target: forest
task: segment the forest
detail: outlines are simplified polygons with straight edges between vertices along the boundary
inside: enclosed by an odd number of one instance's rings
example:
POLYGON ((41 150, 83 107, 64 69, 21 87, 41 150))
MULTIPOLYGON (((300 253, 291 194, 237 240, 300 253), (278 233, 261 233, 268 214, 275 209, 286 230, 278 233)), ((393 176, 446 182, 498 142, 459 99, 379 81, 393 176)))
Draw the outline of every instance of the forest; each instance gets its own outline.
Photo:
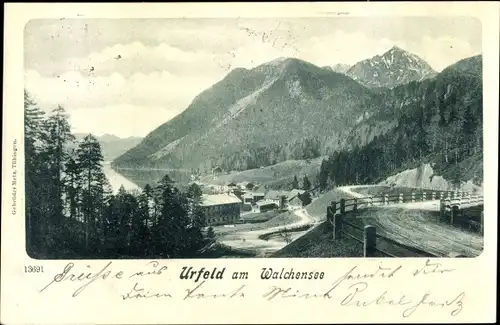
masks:
MULTIPOLYGON (((479 58, 473 58, 475 67, 466 74, 453 67, 444 71, 436 78, 423 82, 413 82, 392 90, 392 93, 406 100, 406 104, 402 110, 397 111, 394 127, 387 132, 379 134, 366 144, 357 144, 353 147, 335 152, 322 162, 317 181, 323 189, 336 185, 372 183, 409 168, 414 168, 423 163, 430 163, 437 175, 441 175, 457 186, 471 179, 477 184, 481 184, 483 176, 483 132, 481 62, 479 58), (477 74, 470 73, 478 70, 477 74)), ((384 123, 380 122, 378 127, 384 123)))
POLYGON ((142 191, 126 192, 122 186, 115 195, 102 170, 103 158, 99 142, 93 135, 89 134, 76 144, 70 145, 74 140, 64 107, 59 106, 49 114, 43 113, 25 90, 24 97, 25 135, 25 178, 26 244, 28 254, 33 258, 45 259, 60 258, 171 258, 194 257, 199 249, 214 240, 203 234, 204 216, 200 206, 202 193, 195 183, 182 192, 166 174, 155 186, 146 185, 142 191))

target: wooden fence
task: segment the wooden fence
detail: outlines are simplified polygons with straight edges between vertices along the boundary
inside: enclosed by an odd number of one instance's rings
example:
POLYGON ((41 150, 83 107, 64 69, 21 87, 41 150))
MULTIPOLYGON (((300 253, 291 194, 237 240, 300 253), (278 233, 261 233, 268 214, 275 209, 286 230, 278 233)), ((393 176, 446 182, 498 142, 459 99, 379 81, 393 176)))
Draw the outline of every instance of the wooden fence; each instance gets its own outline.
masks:
MULTIPOLYGON (((431 192, 423 191, 422 192, 391 194, 384 194, 376 196, 370 196, 361 198, 343 199, 339 202, 333 201, 327 209, 327 221, 331 226, 333 230, 332 235, 334 240, 339 240, 345 236, 363 244, 363 253, 364 257, 375 257, 378 253, 388 257, 397 257, 378 247, 377 240, 382 240, 389 244, 422 256, 437 257, 433 254, 398 242, 377 233, 376 228, 371 225, 367 225, 363 228, 347 221, 344 217, 347 212, 374 206, 382 206, 390 204, 399 204, 413 202, 418 202, 440 200, 441 214, 446 216, 447 211, 451 211, 451 223, 455 219, 459 212, 461 207, 478 205, 483 203, 483 196, 474 196, 469 192, 454 192, 444 191, 440 192, 432 191, 431 192), (362 232, 362 239, 352 234, 352 230, 362 232)), ((481 211, 481 233, 483 222, 483 214, 481 211)))
POLYGON ((481 195, 473 195, 469 192, 464 194, 463 196, 457 196, 453 198, 447 198, 440 200, 440 219, 444 221, 453 225, 458 224, 468 223, 478 229, 481 234, 484 235, 484 213, 481 207, 481 211, 478 211, 479 216, 479 220, 476 221, 468 220, 467 215, 464 214, 464 211, 469 211, 473 207, 480 206, 484 206, 484 197, 481 195))

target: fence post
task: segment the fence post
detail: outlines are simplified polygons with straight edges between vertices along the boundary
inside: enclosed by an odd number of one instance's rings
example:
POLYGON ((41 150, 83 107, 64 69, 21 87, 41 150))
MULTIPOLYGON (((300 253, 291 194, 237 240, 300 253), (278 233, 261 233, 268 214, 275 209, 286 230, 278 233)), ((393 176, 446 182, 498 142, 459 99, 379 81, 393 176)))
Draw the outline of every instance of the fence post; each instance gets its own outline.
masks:
POLYGON ((337 203, 336 201, 332 201, 331 204, 331 206, 333 210, 333 214, 336 214, 337 207, 337 203))
POLYGON ((412 191, 411 196, 412 203, 415 203, 415 193, 413 192, 412 191))
POLYGON ((333 240, 336 240, 341 239, 341 231, 342 219, 342 215, 339 214, 335 214, 333 217, 333 240))
POLYGON ((341 199, 340 202, 340 214, 343 215, 345 214, 345 199, 341 199))
POLYGON ((401 192, 399 195, 399 203, 402 204, 403 202, 403 195, 401 192))
POLYGON ((354 200, 353 211, 357 211, 357 207, 358 209, 357 204, 357 198, 354 198, 354 200))
POLYGON ((369 205, 372 206, 373 206, 373 198, 371 195, 369 198, 369 205))
POLYGON ((433 201, 436 200, 436 192, 432 192, 432 199, 433 201))
POLYGON ((327 209, 327 219, 328 225, 326 233, 330 231, 330 226, 334 231, 334 214, 331 206, 328 206, 327 209))
POLYGON ((368 225, 364 227, 364 257, 374 257, 376 248, 376 229, 374 226, 368 225))
POLYGON ((459 207, 456 205, 454 205, 452 209, 450 224, 453 225, 454 223, 454 222, 458 216, 459 211, 459 207))
POLYGON ((446 206, 445 201, 441 200, 440 201, 440 220, 438 221, 443 222, 445 220, 446 206))
POLYGON ((484 235, 484 211, 481 211, 480 224, 480 231, 481 235, 485 236, 484 235))
POLYGON ((451 197, 452 199, 455 198, 455 192, 453 191, 451 191, 451 197))
POLYGON ((440 192, 440 198, 439 196, 440 200, 443 200, 444 197, 443 192, 440 192))
POLYGON ((423 192, 422 195, 422 201, 426 201, 426 192, 423 192))
POLYGON ((385 194, 384 197, 384 205, 388 205, 389 203, 388 194, 385 194))

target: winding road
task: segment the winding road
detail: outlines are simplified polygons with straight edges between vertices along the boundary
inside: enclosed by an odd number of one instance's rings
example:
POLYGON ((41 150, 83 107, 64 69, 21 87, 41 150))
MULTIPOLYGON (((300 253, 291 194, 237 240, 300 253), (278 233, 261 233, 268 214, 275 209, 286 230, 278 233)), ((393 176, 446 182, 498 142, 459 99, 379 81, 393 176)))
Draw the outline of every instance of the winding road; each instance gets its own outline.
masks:
MULTIPOLYGON (((454 226, 438 222, 436 212, 440 210, 440 200, 431 200, 422 202, 411 202, 385 205, 365 210, 356 218, 362 218, 364 222, 375 226, 378 232, 389 238, 404 244, 422 249, 439 256, 448 256, 451 254, 455 254, 467 256, 477 256, 482 252, 484 243, 484 238, 479 234, 462 230, 454 226)), ((354 191, 357 188, 365 188, 369 186, 363 185, 361 186, 346 186, 339 189, 357 198, 362 198, 366 196, 354 191)))
MULTIPOLYGON (((435 200, 431 201, 399 203, 379 206, 363 210, 356 218, 362 218, 363 222, 376 226, 378 232, 389 238, 407 245, 416 247, 440 256, 447 256, 452 253, 468 256, 478 256, 483 248, 483 237, 478 234, 461 230, 453 226, 437 222, 435 212, 439 210, 440 200, 435 200)), ((262 256, 276 251, 287 245, 286 241, 279 236, 272 236, 266 240, 258 237, 285 229, 291 229, 306 225, 314 225, 318 223, 303 207, 293 207, 293 214, 299 217, 298 221, 286 225, 257 230, 239 229, 225 233, 221 233, 218 237, 218 241, 233 248, 250 250, 258 252, 262 256)), ((355 189, 368 187, 376 185, 353 185, 338 187, 337 189, 355 198, 364 198, 365 195, 358 193, 355 189)), ((290 233, 292 241, 300 237, 315 227, 311 227, 307 230, 290 233)))
MULTIPOLYGON (((311 225, 315 224, 315 220, 310 216, 304 208, 300 207, 293 207, 293 213, 300 218, 300 220, 283 226, 277 226, 260 230, 237 230, 228 234, 222 234, 218 239, 219 242, 225 245, 235 248, 248 249, 257 251, 263 254, 276 251, 287 245, 286 241, 281 238, 275 238, 271 237, 267 241, 258 237, 260 236, 286 229, 292 229, 307 225, 311 225)), ((306 230, 303 231, 291 232, 291 239, 294 240, 308 231, 306 230)))

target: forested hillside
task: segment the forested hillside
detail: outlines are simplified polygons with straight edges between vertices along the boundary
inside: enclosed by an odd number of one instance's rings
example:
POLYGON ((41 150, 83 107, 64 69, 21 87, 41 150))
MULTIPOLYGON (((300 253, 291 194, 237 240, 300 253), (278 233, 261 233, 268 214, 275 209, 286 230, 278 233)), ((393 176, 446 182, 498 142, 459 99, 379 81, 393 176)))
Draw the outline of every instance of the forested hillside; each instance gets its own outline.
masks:
POLYGON ((140 166, 198 168, 208 171, 211 167, 220 166, 226 170, 242 170, 269 165, 285 160, 314 158, 335 148, 339 144, 338 139, 354 125, 361 115, 370 113, 382 105, 375 93, 346 76, 318 67, 310 63, 296 59, 285 59, 266 63, 251 70, 236 69, 211 88, 201 93, 184 112, 153 131, 137 146, 116 159, 114 167, 136 167, 140 166))
POLYGON ((122 188, 114 196, 102 168, 103 158, 100 143, 91 133, 72 145, 67 145, 75 141, 64 108, 59 106, 48 115, 41 111, 25 91, 24 98, 25 120, 25 169, 26 245, 28 254, 34 258, 114 258, 121 257, 146 258, 191 257, 207 243, 201 232, 205 219, 201 210, 201 189, 194 184, 184 192, 179 191, 167 175, 154 186, 147 185, 141 193, 128 193, 122 188))
POLYGON ((353 130, 347 142, 355 143, 353 147, 336 152, 322 163, 318 178, 322 186, 326 188, 328 181, 337 184, 369 183, 377 181, 405 168, 414 167, 423 162, 431 163, 436 173, 457 184, 473 178, 476 183, 482 183, 483 170, 482 161, 483 139, 482 94, 482 56, 475 56, 458 62, 442 71, 436 78, 419 82, 413 82, 393 89, 383 94, 385 102, 390 103, 394 110, 390 111, 380 110, 377 115, 372 116, 353 130))

